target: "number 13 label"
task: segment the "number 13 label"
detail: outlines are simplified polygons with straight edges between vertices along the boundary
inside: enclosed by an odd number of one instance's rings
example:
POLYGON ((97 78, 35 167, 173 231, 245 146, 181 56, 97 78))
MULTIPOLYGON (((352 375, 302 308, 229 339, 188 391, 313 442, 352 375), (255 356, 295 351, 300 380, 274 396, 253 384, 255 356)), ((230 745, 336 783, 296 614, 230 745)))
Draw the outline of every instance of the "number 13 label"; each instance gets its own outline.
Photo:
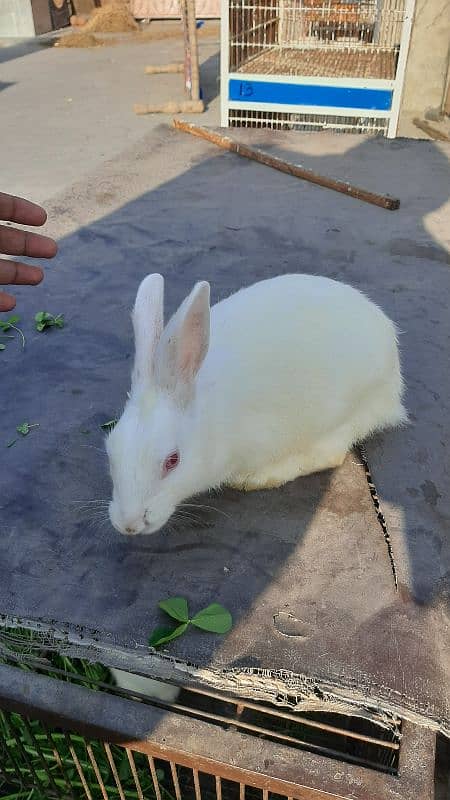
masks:
POLYGON ((240 85, 240 96, 243 97, 251 97, 253 94, 253 87, 252 83, 248 82, 241 82, 240 85))

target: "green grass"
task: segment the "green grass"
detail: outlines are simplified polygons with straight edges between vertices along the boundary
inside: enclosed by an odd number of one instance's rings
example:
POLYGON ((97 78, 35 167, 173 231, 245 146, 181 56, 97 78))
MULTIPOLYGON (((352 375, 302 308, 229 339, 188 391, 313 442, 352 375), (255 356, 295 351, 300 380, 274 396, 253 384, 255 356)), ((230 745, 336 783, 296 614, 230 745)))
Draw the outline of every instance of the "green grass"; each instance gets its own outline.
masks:
MULTIPOLYGON (((2 779, 0 786, 2 800, 18 800, 23 797, 32 800, 48 800, 52 797, 66 797, 85 798, 86 796, 75 762, 70 751, 69 744, 75 752, 93 798, 101 798, 102 794, 85 744, 90 744, 109 798, 119 798, 119 794, 106 753, 102 744, 96 741, 87 742, 80 736, 71 733, 67 738, 63 731, 53 730, 47 732, 39 721, 27 721, 17 714, 0 712, 1 762, 2 779)), ((127 800, 139 799, 126 752, 122 748, 112 745, 111 750, 118 774, 127 800)), ((146 798, 155 796, 148 764, 142 754, 135 754, 134 758, 142 790, 146 798)), ((165 775, 160 771, 159 778, 164 782, 165 775)))
MULTIPOLYGON (((86 795, 70 746, 74 750, 90 790, 93 800, 101 800, 102 794, 86 746, 90 745, 108 795, 113 800, 120 797, 103 743, 96 741, 86 741, 83 737, 57 729, 48 730, 37 720, 26 720, 19 714, 0 711, 0 797, 4 800, 51 800, 55 798, 74 798, 78 800, 86 800, 86 795)), ((12 664, 22 669, 41 672, 56 679, 79 683, 98 692, 98 682, 113 684, 111 676, 107 667, 78 659, 72 659, 46 649, 40 635, 24 629, 1 629, 0 634, 0 662, 12 664), (65 671, 62 677, 51 669, 65 671)), ((124 793, 127 800, 138 800, 138 794, 127 754, 123 749, 111 744, 111 751, 124 793)), ((134 759, 140 784, 145 797, 154 800, 155 793, 147 759, 141 753, 134 753, 134 759)), ((170 773, 158 768, 158 777, 163 800, 173 800, 171 793, 164 788, 165 781, 170 782, 170 773)))

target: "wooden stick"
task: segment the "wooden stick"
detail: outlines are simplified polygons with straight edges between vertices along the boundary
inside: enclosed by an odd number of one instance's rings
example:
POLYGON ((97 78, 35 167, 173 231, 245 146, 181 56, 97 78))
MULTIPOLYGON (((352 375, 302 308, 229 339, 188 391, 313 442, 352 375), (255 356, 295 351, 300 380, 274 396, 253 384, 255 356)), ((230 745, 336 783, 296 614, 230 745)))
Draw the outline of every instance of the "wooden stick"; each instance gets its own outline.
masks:
POLYGON ((448 142, 450 141, 450 137, 446 134, 428 123, 424 120, 420 120, 419 118, 413 118, 413 124, 418 128, 424 132, 433 139, 436 140, 448 142))
POLYGON ((189 42, 191 65, 191 101, 200 101, 200 85, 199 62, 198 46, 196 20, 195 0, 186 0, 187 12, 187 31, 189 42))
POLYGON ((173 119, 173 124, 175 128, 207 140, 215 144, 221 148, 288 174, 315 184, 347 195, 368 203, 390 210, 397 210, 400 205, 400 200, 368 191, 345 182, 321 175, 301 166, 292 164, 280 158, 266 154, 262 151, 237 142, 228 137, 202 127, 180 120, 173 119))
POLYGON ((184 63, 170 63, 165 65, 152 65, 146 66, 144 70, 145 74, 150 74, 152 75, 161 74, 184 73, 184 63))
POLYGON ((157 104, 153 105, 139 104, 134 104, 134 112, 138 115, 142 115, 156 113, 166 113, 170 114, 185 113, 202 113, 204 110, 204 106, 203 101, 199 100, 195 101, 169 102, 163 104, 157 104))

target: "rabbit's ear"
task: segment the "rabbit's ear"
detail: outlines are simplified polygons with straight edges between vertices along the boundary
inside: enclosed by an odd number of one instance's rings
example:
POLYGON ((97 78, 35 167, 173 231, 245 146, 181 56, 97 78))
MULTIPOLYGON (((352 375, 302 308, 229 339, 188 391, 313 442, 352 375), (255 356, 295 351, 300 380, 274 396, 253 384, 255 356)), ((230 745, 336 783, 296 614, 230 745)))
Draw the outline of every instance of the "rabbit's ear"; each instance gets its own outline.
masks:
POLYGON ((164 278, 159 274, 150 274, 140 283, 132 315, 135 339, 135 361, 132 378, 132 386, 151 380, 153 374, 156 349, 163 330, 164 278))
POLYGON ((204 281, 196 284, 193 289, 166 326, 158 346, 155 364, 155 376, 158 386, 173 393, 178 386, 182 392, 184 387, 190 387, 207 353, 209 345, 210 319, 210 284, 204 281))

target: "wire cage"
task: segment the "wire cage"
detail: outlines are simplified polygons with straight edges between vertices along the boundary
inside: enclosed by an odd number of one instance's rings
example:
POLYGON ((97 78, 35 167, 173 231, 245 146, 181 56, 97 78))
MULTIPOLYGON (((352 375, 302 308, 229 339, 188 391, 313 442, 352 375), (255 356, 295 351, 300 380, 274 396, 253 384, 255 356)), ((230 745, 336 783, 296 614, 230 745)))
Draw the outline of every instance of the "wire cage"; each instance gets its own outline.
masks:
POLYGON ((364 132, 370 131, 395 137, 415 0, 223 0, 222 29, 222 125, 254 127, 268 124, 271 120, 283 123, 280 127, 309 129, 326 128, 364 132))
POLYGON ((352 714, 346 709, 319 708, 297 712, 288 708, 223 694, 201 686, 183 686, 173 701, 154 699, 143 693, 114 686, 109 670, 101 664, 70 658, 51 651, 28 632, 5 631, 0 635, 0 794, 6 800, 192 800, 302 800, 340 797, 355 800, 431 800, 434 794, 435 733, 368 706, 352 714))

